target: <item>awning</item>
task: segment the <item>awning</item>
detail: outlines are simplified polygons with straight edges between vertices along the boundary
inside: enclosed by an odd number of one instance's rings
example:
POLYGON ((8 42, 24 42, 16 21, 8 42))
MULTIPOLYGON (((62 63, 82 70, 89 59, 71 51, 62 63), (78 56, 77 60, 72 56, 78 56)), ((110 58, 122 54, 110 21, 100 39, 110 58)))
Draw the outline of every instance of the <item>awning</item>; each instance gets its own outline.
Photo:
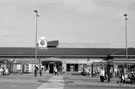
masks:
POLYGON ((42 60, 42 64, 62 64, 62 60, 57 58, 52 57, 50 58, 49 58, 42 60))

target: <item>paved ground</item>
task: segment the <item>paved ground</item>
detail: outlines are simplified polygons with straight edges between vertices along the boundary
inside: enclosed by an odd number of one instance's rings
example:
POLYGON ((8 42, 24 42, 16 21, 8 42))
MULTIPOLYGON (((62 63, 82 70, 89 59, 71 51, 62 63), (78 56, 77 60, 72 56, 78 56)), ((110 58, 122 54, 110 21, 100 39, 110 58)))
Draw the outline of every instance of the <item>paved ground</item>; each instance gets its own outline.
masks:
POLYGON ((71 84, 66 84, 64 89, 135 89, 135 84, 121 84, 116 82, 120 80, 116 78, 111 79, 111 82, 109 83, 106 81, 103 83, 100 82, 99 77, 93 78, 92 78, 85 76, 81 76, 77 75, 79 76, 74 75, 70 76, 69 75, 65 76, 64 82, 65 81, 73 81, 73 84, 69 85, 71 84))
POLYGON ((13 74, 15 75, 5 76, 0 76, 0 89, 37 89, 37 87, 39 87, 43 82, 47 82, 50 78, 50 77, 53 76, 48 74, 41 78, 38 76, 39 77, 34 77, 33 74, 22 74, 24 75, 18 74, 13 74))
POLYGON ((57 76, 55 76, 52 74, 45 73, 41 79, 39 76, 35 77, 34 78, 33 74, 26 74, 20 75, 22 74, 16 74, 8 76, 0 76, 0 89, 135 89, 135 84, 121 84, 117 83, 118 79, 116 78, 111 79, 111 81, 110 83, 104 82, 106 83, 102 83, 99 81, 99 77, 97 77, 91 78, 87 76, 77 75, 65 74, 57 76))

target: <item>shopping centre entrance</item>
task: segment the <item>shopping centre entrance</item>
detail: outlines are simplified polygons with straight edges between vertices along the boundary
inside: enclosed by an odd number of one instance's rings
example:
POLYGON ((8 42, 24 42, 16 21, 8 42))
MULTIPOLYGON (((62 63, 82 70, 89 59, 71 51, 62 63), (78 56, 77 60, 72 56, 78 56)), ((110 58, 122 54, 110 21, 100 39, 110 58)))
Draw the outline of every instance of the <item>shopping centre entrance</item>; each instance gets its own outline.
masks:
POLYGON ((50 60, 46 60, 42 61, 42 65, 44 66, 46 71, 49 71, 49 73, 54 73, 54 66, 56 66, 56 67, 59 72, 62 71, 62 61, 58 60, 54 60, 48 59, 50 60))

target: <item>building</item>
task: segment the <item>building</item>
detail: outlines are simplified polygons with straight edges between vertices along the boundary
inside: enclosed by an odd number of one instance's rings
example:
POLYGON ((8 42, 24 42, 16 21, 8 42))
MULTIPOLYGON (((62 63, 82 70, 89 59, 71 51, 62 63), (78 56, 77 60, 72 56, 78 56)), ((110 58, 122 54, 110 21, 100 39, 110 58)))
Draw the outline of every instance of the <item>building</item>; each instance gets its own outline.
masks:
POLYGON ((61 48, 57 48, 58 44, 59 44, 58 41, 51 41, 49 42, 48 43, 48 49, 42 49, 38 48, 37 53, 37 59, 35 59, 35 48, 29 47, 1 47, 0 50, 0 66, 5 66, 9 69, 11 73, 16 72, 22 73, 26 73, 33 72, 34 70, 34 65, 37 65, 41 63, 44 67, 44 70, 49 70, 50 73, 54 72, 53 71, 53 66, 56 65, 59 71, 72 72, 78 72, 82 71, 83 67, 86 66, 93 72, 94 71, 99 71, 99 67, 101 66, 105 66, 108 61, 109 60, 105 60, 109 54, 110 55, 114 58, 112 60, 111 58, 111 63, 113 66, 113 68, 118 68, 119 66, 117 65, 122 65, 129 64, 135 66, 135 48, 129 48, 128 51, 128 60, 126 60, 125 52, 125 48, 61 48))

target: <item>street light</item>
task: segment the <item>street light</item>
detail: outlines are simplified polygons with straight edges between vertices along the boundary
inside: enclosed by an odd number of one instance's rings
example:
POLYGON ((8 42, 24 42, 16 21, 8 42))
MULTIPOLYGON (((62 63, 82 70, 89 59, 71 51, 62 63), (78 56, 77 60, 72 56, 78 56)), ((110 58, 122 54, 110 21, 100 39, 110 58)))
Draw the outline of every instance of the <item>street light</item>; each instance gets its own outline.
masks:
POLYGON ((128 17, 127 19, 127 14, 124 14, 125 20, 125 40, 126 52, 126 58, 128 61, 128 54, 127 41, 127 23, 128 17))
POLYGON ((35 62, 37 59, 37 45, 38 47, 37 40, 37 30, 38 20, 39 14, 38 16, 38 11, 36 10, 33 11, 36 13, 36 25, 35 38, 35 62))

